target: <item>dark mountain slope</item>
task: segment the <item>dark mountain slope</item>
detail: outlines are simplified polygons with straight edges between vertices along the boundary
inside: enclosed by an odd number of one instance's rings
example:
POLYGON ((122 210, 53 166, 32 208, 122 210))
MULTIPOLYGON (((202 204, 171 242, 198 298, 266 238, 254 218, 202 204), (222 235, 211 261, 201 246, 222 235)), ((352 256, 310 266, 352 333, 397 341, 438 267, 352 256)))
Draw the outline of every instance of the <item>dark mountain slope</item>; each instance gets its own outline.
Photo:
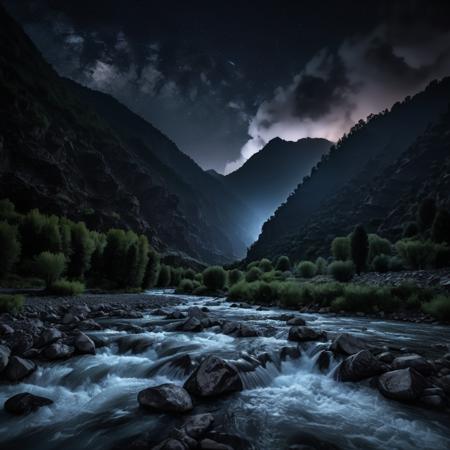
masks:
POLYGON ((279 138, 274 138, 263 149, 254 155, 239 169, 225 177, 226 184, 237 193, 242 196, 243 200, 253 208, 258 216, 260 226, 288 196, 295 188, 305 175, 309 174, 312 168, 329 149, 332 143, 324 139, 305 138, 294 142, 285 141, 279 138))
MULTIPOLYGON (((157 248, 177 250, 197 258, 212 262, 231 260, 236 253, 225 231, 227 217, 217 216, 217 221, 212 220, 214 213, 202 211, 196 203, 200 193, 148 148, 148 144, 136 135, 124 137, 91 108, 78 98, 81 89, 72 89, 67 81, 61 79, 45 61, 21 28, 0 8, 0 147, 0 197, 10 197, 21 210, 38 207, 45 211, 63 214, 74 219, 84 219, 90 226, 104 229, 113 226, 120 226, 147 233, 157 248)), ((148 124, 155 137, 153 144, 163 155, 168 147, 175 153, 174 144, 148 124)))
POLYGON ((265 223, 259 239, 249 250, 247 258, 252 259, 286 253, 304 256, 308 252, 314 254, 315 249, 325 244, 325 229, 318 218, 326 216, 334 224, 329 231, 333 236, 341 232, 338 226, 338 219, 333 216, 333 211, 341 217, 340 221, 350 227, 355 224, 354 213, 356 194, 355 190, 370 183, 379 176, 424 132, 429 124, 436 122, 447 109, 450 98, 450 77, 438 82, 431 83, 426 90, 393 106, 391 110, 371 117, 366 123, 361 122, 331 150, 313 170, 310 177, 306 177, 284 204, 279 207, 274 216, 265 223), (339 211, 327 209, 341 195, 339 211), (311 235, 313 229, 315 238, 311 235))

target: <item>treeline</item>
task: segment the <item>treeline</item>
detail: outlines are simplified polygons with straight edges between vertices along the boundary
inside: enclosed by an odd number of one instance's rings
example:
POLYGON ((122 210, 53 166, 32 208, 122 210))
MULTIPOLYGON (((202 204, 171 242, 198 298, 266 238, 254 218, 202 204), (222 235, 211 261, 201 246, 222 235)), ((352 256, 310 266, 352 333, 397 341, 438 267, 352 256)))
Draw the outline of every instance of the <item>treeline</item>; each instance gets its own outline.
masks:
POLYGON ((164 273, 171 270, 165 266, 160 266, 160 256, 150 245, 146 236, 119 229, 111 229, 105 233, 89 230, 83 222, 75 222, 63 217, 41 214, 37 208, 22 215, 16 211, 13 203, 8 200, 0 200, 0 279, 5 280, 12 277, 36 277, 43 280, 47 289, 56 293, 74 294, 83 291, 85 282, 94 287, 117 289, 146 289, 156 285, 160 275, 165 285, 164 273))

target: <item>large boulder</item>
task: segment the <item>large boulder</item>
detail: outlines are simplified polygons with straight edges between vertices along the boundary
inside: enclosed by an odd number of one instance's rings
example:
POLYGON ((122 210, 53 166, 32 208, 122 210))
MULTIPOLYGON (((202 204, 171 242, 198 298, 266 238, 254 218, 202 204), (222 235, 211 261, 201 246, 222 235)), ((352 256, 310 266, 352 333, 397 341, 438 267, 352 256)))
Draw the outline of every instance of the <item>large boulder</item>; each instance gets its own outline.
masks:
POLYGON ((396 358, 392 362, 392 368, 395 370, 408 368, 412 368, 423 375, 428 376, 433 372, 433 367, 431 363, 421 356, 416 354, 410 355, 400 356, 396 358))
POLYGON ((316 361, 316 365, 321 372, 325 372, 328 371, 331 362, 333 357, 333 353, 330 351, 326 350, 322 350, 319 354, 316 361))
POLYGON ((60 330, 57 329, 52 327, 44 330, 39 337, 36 344, 37 347, 43 347, 51 344, 57 341, 62 338, 62 334, 60 330))
POLYGON ((336 353, 340 353, 346 355, 352 355, 357 353, 363 350, 368 350, 368 345, 363 340, 352 335, 347 333, 342 333, 337 336, 334 340, 331 346, 331 350, 336 353))
POLYGON ((81 332, 75 337, 74 342, 74 346, 77 352, 83 354, 95 354, 96 352, 96 347, 94 341, 85 334, 81 332))
POLYGON ((176 328, 180 331, 195 332, 197 332, 204 330, 203 329, 202 323, 200 319, 194 316, 188 318, 188 319, 176 328))
POLYGON ((65 359, 71 356, 74 352, 74 348, 60 341, 58 341, 48 346, 43 350, 42 355, 49 360, 65 359))
POLYGON ((43 406, 49 405, 53 403, 52 400, 44 397, 36 396, 27 392, 26 392, 15 395, 7 400, 4 405, 4 409, 9 413, 17 415, 22 415, 27 414, 34 411, 43 406))
POLYGON ((182 387, 169 383, 145 389, 139 392, 138 397, 138 401, 141 407, 149 410, 156 411, 179 413, 183 413, 193 409, 193 405, 192 400, 188 392, 182 387))
POLYGON ((414 369, 410 368, 406 368, 383 373, 378 379, 378 389, 383 395, 389 398, 402 401, 413 401, 417 400, 422 396, 423 392, 427 386, 427 381, 421 374, 414 369))
POLYGON ((306 325, 306 323, 304 319, 300 317, 294 317, 287 320, 286 324, 290 326, 302 326, 306 325))
POLYGON ((378 375, 388 370, 388 366, 377 359, 367 350, 361 350, 361 351, 348 357, 343 361, 340 364, 337 368, 335 373, 335 377, 337 380, 345 382, 350 381, 358 381, 378 375))
POLYGON ((0 345, 0 372, 4 370, 7 366, 9 361, 10 353, 11 353, 9 347, 8 347, 4 345, 0 345))
POLYGON ((293 341, 301 342, 319 340, 322 336, 322 334, 313 329, 306 326, 292 326, 289 331, 288 340, 293 341))
POLYGON ((6 368, 4 372, 7 378, 11 381, 19 381, 26 377, 32 373, 37 369, 36 365, 33 361, 29 360, 16 356, 12 356, 9 360, 8 366, 6 368))
POLYGON ((193 373, 186 382, 184 386, 187 391, 194 395, 202 397, 207 397, 216 396, 232 392, 239 391, 243 389, 242 381, 237 370, 224 360, 216 356, 212 355, 206 358, 193 373))

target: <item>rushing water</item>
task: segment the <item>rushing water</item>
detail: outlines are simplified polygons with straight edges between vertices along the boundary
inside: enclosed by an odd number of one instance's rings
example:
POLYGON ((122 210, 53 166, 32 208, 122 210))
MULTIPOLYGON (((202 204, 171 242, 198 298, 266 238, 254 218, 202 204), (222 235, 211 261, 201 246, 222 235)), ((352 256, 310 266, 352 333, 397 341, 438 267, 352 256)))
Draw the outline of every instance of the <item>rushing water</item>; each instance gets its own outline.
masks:
MULTIPOLYGON (((110 345, 98 349, 95 356, 75 357, 63 362, 44 364, 24 382, 16 385, 0 385, 0 403, 17 393, 26 391, 54 399, 53 404, 25 417, 12 417, 0 411, 0 449, 41 450, 110 449, 122 442, 129 443, 136 436, 145 432, 162 440, 165 431, 180 424, 181 418, 165 414, 150 414, 139 410, 136 398, 138 392, 147 387, 167 382, 182 384, 188 375, 176 362, 186 354, 195 359, 201 355, 214 354, 235 360, 247 354, 254 355, 265 351, 275 355, 287 342, 288 328, 283 321, 274 319, 285 311, 274 309, 261 311, 254 308, 231 308, 229 303, 206 297, 180 296, 182 310, 194 305, 209 307, 209 317, 243 321, 266 330, 266 337, 237 338, 221 334, 219 330, 210 329, 197 333, 163 331, 161 327, 170 321, 161 316, 148 315, 141 319, 105 320, 106 330, 94 334, 108 339, 110 345), (137 325, 159 325, 153 331, 137 334, 113 331, 118 322, 130 322, 137 325), (137 351, 133 351, 133 338, 149 341, 137 351)), ((338 383, 328 374, 321 374, 316 367, 317 344, 306 345, 299 360, 277 361, 255 371, 242 373, 245 389, 240 393, 198 404, 193 412, 209 411, 219 416, 227 432, 247 437, 257 449, 283 449, 300 437, 313 436, 343 449, 387 449, 391 450, 426 449, 444 450, 450 448, 449 416, 385 399, 366 383, 338 383)), ((372 342, 397 347, 405 347, 433 357, 431 343, 450 343, 450 328, 443 326, 390 322, 360 318, 348 318, 302 314, 312 327, 331 332, 348 332, 368 338, 372 342)))

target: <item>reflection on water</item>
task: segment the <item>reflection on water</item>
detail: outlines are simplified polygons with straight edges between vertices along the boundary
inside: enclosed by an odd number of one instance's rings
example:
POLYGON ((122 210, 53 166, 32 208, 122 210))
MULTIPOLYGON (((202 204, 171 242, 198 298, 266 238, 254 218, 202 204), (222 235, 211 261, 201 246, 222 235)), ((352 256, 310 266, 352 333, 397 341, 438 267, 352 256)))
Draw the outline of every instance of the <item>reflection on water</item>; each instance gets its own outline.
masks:
MULTIPOLYGON (((110 329, 94 334, 107 337, 111 344, 98 350, 95 356, 75 357, 64 362, 43 365, 25 382, 15 385, 0 385, 0 402, 19 392, 26 391, 54 399, 54 404, 28 416, 17 418, 0 413, 0 448, 25 450, 76 449, 110 449, 120 442, 130 442, 135 435, 145 432, 163 437, 160 432, 177 426, 182 419, 163 414, 149 414, 138 410, 136 397, 138 392, 147 387, 167 382, 183 384, 189 371, 180 363, 187 354, 193 361, 208 353, 235 360, 247 355, 256 355, 267 351, 274 361, 253 371, 242 372, 245 391, 225 398, 198 404, 195 411, 209 411, 223 415, 229 431, 249 437, 257 449, 284 449, 300 435, 308 434, 330 442, 342 449, 450 449, 449 416, 386 400, 366 383, 337 383, 327 374, 322 374, 315 368, 316 344, 304 346, 301 359, 280 362, 279 349, 289 344, 286 340, 288 327, 275 317, 287 311, 276 309, 258 311, 254 308, 231 308, 228 303, 208 298, 180 296, 184 303, 179 309, 208 304, 210 317, 244 321, 264 330, 264 337, 238 338, 221 334, 219 329, 209 329, 199 333, 185 333, 162 330, 160 326, 171 322, 163 317, 148 315, 141 319, 119 320, 142 326, 157 325, 153 330, 136 335, 112 330, 117 321, 109 319, 104 322, 110 329)), ((443 326, 377 321, 361 318, 349 318, 302 314, 312 327, 332 332, 346 331, 369 338, 370 342, 409 348, 433 357, 433 350, 429 343, 450 342, 450 329, 443 326)))

